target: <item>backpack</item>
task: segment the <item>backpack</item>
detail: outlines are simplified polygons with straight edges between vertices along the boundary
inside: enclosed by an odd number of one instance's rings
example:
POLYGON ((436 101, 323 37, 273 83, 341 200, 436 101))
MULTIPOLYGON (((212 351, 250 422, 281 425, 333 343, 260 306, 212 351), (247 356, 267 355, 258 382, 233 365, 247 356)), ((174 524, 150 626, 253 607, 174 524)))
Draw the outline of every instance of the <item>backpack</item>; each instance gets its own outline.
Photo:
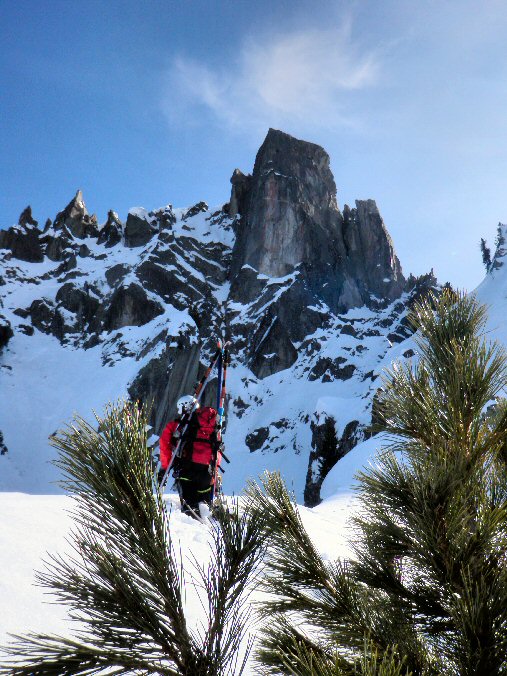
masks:
POLYGON ((210 407, 203 407, 198 409, 193 413, 186 433, 181 457, 192 462, 208 466, 210 465, 219 449, 216 426, 218 414, 214 408, 210 407))

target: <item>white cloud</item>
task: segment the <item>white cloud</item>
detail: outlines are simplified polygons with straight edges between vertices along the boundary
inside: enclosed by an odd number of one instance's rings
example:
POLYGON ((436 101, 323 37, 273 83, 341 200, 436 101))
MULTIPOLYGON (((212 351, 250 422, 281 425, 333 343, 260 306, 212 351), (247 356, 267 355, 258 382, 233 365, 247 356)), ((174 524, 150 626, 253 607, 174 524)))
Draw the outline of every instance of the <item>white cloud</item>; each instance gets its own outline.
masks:
POLYGON ((373 50, 362 50, 352 37, 350 21, 345 21, 339 29, 301 31, 249 39, 243 45, 235 62, 226 68, 214 69, 200 62, 180 56, 172 62, 164 108, 173 122, 197 121, 204 110, 211 113, 217 121, 230 127, 261 127, 275 124, 315 126, 320 127, 355 124, 355 119, 347 104, 350 94, 375 84, 379 79, 380 65, 378 56, 373 50))

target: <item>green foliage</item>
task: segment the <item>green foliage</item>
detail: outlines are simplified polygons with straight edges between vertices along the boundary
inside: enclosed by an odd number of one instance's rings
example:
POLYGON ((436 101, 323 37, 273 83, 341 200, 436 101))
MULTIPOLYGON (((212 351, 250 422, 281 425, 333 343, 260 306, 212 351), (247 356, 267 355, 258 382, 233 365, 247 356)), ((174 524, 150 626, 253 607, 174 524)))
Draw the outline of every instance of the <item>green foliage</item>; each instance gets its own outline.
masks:
POLYGON ((213 551, 210 568, 197 570, 208 600, 206 627, 200 633, 191 631, 187 625, 183 607, 182 572, 172 548, 170 526, 162 496, 154 484, 152 461, 146 438, 146 414, 132 403, 109 407, 103 419, 97 419, 99 431, 81 419, 52 440, 60 454, 58 464, 64 475, 63 485, 75 499, 75 530, 72 535, 74 555, 71 559, 53 555, 38 580, 53 590, 59 601, 69 606, 71 617, 81 623, 73 639, 38 634, 16 637, 16 642, 3 650, 13 658, 0 669, 0 673, 13 675, 122 674, 187 674, 206 676, 243 673, 244 664, 237 661, 248 615, 243 606, 248 590, 247 581, 253 578, 262 550, 259 528, 252 520, 240 515, 237 508, 230 513, 222 504, 216 509, 216 525, 212 527, 213 551))
POLYGON ((378 456, 375 466, 361 473, 353 560, 330 564, 320 559, 282 482, 278 475, 265 475, 263 490, 253 485, 249 488, 250 507, 271 537, 268 544, 268 574, 263 587, 273 596, 263 608, 271 623, 264 629, 258 656, 264 674, 388 674, 491 676, 507 672, 507 406, 500 406, 493 417, 481 413, 507 383, 506 355, 499 346, 484 339, 486 311, 473 299, 445 288, 438 298, 432 295, 415 304, 411 319, 420 356, 416 364, 395 364, 386 375, 378 399, 378 416, 383 430, 392 436, 392 444, 378 456))
POLYGON ((503 233, 503 228, 501 223, 498 223, 497 229, 497 233, 495 239, 495 245, 497 249, 501 247, 505 244, 505 239, 503 233))
POLYGON ((154 489, 152 460, 146 446, 146 418, 135 406, 113 407, 99 423, 99 432, 82 420, 55 439, 66 488, 77 500, 74 560, 54 557, 40 579, 70 606, 72 617, 84 623, 73 640, 38 634, 20 638, 7 650, 14 658, 0 673, 17 675, 122 673, 211 675, 241 674, 245 663, 237 660, 248 617, 243 605, 253 583, 269 594, 259 607, 263 622, 257 653, 259 673, 298 676, 499 676, 507 672, 507 405, 501 401, 487 416, 482 413, 507 384, 507 359, 501 347, 485 340, 485 309, 474 300, 445 287, 439 296, 430 295, 415 303, 410 317, 419 351, 417 363, 395 364, 386 374, 376 402, 379 426, 391 437, 391 444, 378 455, 375 465, 359 475, 359 504, 352 560, 329 563, 321 558, 303 525, 297 508, 278 474, 265 474, 261 485, 250 484, 243 514, 218 506, 211 568, 195 567, 208 601, 206 624, 200 634, 189 630, 183 613, 181 572, 172 549, 169 525, 161 495, 154 489), (260 580, 256 575, 258 562, 265 554, 266 572, 260 580))
POLYGON ((492 421, 481 414, 487 403, 496 398, 507 382, 506 356, 501 347, 484 339, 486 311, 474 298, 444 292, 440 299, 427 300, 416 308, 411 320, 416 328, 420 359, 416 366, 396 365, 386 376, 380 402, 384 429, 395 437, 392 446, 382 456, 376 468, 361 475, 362 517, 357 522, 364 538, 355 550, 358 556, 355 575, 389 596, 394 604, 405 604, 429 654, 434 654, 442 674, 502 674, 507 670, 507 571, 505 567, 507 540, 507 479, 506 466, 507 416, 503 407, 492 421))
POLYGON ((262 633, 260 646, 257 652, 260 674, 288 674, 296 676, 373 674, 408 674, 409 670, 403 667, 403 659, 395 647, 401 637, 406 643, 417 641, 416 637, 408 634, 400 613, 392 614, 390 609, 364 586, 358 585, 349 573, 349 564, 340 562, 330 564, 322 560, 301 521, 297 507, 288 493, 279 474, 265 473, 261 487, 251 483, 247 492, 250 512, 268 534, 268 570, 261 587, 272 596, 260 609, 268 620, 262 633), (372 663, 383 664, 385 659, 391 664, 390 671, 372 671, 372 663))
POLYGON ((492 262, 491 255, 491 251, 489 247, 488 247, 484 238, 481 238, 480 243, 480 247, 482 256, 482 260, 487 272, 489 272, 491 268, 492 262))

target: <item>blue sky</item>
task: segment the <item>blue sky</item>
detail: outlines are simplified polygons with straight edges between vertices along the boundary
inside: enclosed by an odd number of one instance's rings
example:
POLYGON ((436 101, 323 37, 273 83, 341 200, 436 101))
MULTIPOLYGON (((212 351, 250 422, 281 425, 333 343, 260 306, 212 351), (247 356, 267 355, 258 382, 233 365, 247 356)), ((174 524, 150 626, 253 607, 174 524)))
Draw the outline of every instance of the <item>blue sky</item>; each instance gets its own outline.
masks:
POLYGON ((493 241, 497 222, 507 219, 507 3, 497 0, 366 0, 354 2, 293 0, 206 2, 202 0, 79 0, 0 0, 0 225, 9 227, 28 203, 41 222, 65 206, 79 187, 89 208, 103 222, 111 207, 124 219, 130 206, 188 206, 202 199, 215 206, 228 200, 233 168, 251 171, 257 150, 270 126, 322 145, 330 153, 340 207, 357 199, 375 198, 391 234, 405 273, 423 273, 434 267, 439 280, 472 290, 484 276, 477 243, 482 235, 493 241))

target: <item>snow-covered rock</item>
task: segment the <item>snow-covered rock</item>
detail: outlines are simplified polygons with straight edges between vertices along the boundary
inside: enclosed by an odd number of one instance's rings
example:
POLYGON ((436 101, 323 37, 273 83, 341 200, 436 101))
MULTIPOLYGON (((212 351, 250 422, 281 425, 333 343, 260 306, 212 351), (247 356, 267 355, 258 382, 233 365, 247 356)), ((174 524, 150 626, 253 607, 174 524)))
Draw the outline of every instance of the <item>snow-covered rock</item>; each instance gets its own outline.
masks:
MULTIPOLYGON (((28 216, 0 240, 0 305, 5 336, 0 361, 1 391, 9 405, 0 407, 0 426, 9 452, 0 457, 0 490, 57 491, 47 483, 56 476, 48 462, 54 455, 46 439, 76 411, 87 417, 110 400, 127 395, 151 405, 151 422, 156 435, 174 413, 176 401, 202 373, 219 336, 232 341, 232 361, 228 379, 228 418, 225 439, 232 462, 224 478, 227 491, 239 492, 247 479, 267 469, 281 469, 301 500, 318 505, 322 482, 335 463, 370 433, 371 411, 380 366, 411 335, 406 323, 407 309, 417 288, 405 282, 393 245, 373 200, 358 201, 355 208, 339 210, 327 153, 320 147, 271 129, 257 155, 252 176, 234 171, 230 203, 211 210, 204 201, 186 209, 132 207, 124 224, 113 210, 100 228, 88 213, 81 190, 41 233, 28 216), (18 253, 18 239, 29 236, 35 239, 41 256, 30 261, 18 253)), ((211 405, 216 401, 212 380, 204 400, 211 405)))

